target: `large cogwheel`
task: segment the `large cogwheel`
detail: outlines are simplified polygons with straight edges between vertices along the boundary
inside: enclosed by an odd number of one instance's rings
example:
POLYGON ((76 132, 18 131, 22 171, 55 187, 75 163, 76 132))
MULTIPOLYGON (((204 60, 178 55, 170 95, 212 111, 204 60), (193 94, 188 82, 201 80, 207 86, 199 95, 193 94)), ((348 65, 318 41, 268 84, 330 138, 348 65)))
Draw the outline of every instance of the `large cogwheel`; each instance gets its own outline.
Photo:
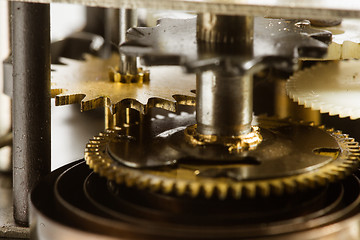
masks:
POLYGON ((62 58, 61 61, 64 65, 52 65, 52 94, 56 100, 56 105, 63 105, 75 103, 81 103, 81 110, 85 111, 104 106, 112 106, 114 109, 122 106, 129 107, 144 113, 151 107, 156 107, 165 109, 171 111, 175 111, 177 104, 190 105, 195 105, 195 94, 191 91, 196 88, 195 76, 190 74, 185 74, 180 67, 171 66, 163 67, 152 67, 148 68, 150 73, 149 81, 131 83, 115 82, 110 79, 109 75, 120 62, 119 54, 114 54, 108 59, 103 59, 89 55, 84 56, 85 60, 83 61, 62 58))
POLYGON ((314 110, 319 110, 323 113, 328 113, 331 115, 339 115, 340 118, 349 117, 352 119, 356 119, 360 118, 360 61, 356 60, 349 60, 347 61, 343 61, 327 63, 320 63, 312 67, 296 73, 289 79, 286 85, 287 93, 291 99, 306 107, 310 107, 314 110))
MULTIPOLYGON (((91 139, 85 150, 85 158, 88 165, 97 173, 119 184, 125 184, 130 187, 136 187, 166 194, 186 195, 193 197, 201 196, 208 198, 216 197, 220 199, 264 196, 277 195, 294 192, 325 185, 334 181, 339 180, 352 173, 359 164, 359 148, 358 143, 339 131, 303 124, 265 118, 258 121, 263 140, 255 150, 240 153, 242 159, 233 161, 207 161, 191 158, 178 159, 170 164, 167 162, 163 165, 147 165, 142 162, 128 162, 121 157, 132 158, 142 151, 126 147, 137 141, 136 137, 128 136, 126 141, 122 131, 114 130, 108 130, 91 139), (133 164, 138 163, 140 167, 133 164)), ((149 135, 153 135, 153 141, 169 140, 171 146, 171 134, 182 133, 185 124, 170 129, 162 128, 162 120, 154 122, 158 128, 149 135)), ((148 151, 157 151, 156 156, 163 156, 158 147, 148 151)), ((174 144, 181 149, 182 142, 174 144)), ((140 157, 141 161, 148 161, 140 157)), ((153 161, 150 156, 149 161, 153 161)))

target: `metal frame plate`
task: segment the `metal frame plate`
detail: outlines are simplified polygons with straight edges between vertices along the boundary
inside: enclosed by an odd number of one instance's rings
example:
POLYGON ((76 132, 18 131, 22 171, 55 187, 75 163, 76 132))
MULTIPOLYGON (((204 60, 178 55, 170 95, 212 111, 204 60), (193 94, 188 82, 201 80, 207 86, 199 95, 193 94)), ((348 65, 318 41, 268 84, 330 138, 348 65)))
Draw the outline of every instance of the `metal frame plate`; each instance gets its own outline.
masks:
POLYGON ((332 18, 336 17, 351 18, 360 18, 360 1, 356 0, 347 0, 343 1, 333 0, 274 0, 270 1, 258 0, 21 0, 25 2, 54 3, 58 2, 80 4, 90 6, 124 8, 137 8, 160 9, 178 10, 198 12, 211 12, 220 14, 237 15, 248 15, 272 17, 297 18, 310 18, 316 16, 316 18, 332 18))

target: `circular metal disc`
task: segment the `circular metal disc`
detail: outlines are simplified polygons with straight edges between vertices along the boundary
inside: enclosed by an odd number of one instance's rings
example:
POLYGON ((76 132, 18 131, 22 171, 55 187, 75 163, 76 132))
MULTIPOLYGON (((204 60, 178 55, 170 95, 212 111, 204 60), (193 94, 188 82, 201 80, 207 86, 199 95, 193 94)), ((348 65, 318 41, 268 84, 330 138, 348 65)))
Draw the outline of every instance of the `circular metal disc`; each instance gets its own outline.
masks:
POLYGON ((131 239, 211 239, 255 239, 280 240, 290 239, 317 240, 330 238, 355 240, 359 238, 359 231, 355 231, 359 225, 359 184, 358 173, 341 183, 333 184, 319 190, 269 199, 218 200, 196 199, 160 195, 121 186, 114 186, 109 182, 93 173, 84 163, 76 162, 54 171, 36 186, 31 195, 31 239, 58 240, 73 238, 78 239, 131 239))
MULTIPOLYGON (((215 196, 221 199, 229 197, 239 198, 248 197, 277 195, 327 184, 329 182, 340 179, 349 174, 358 166, 359 146, 353 139, 340 132, 307 125, 265 118, 259 120, 259 127, 264 139, 255 149, 237 154, 232 154, 224 150, 223 146, 188 146, 178 134, 182 134, 181 129, 177 129, 170 134, 158 134, 147 142, 147 146, 151 146, 151 142, 160 139, 178 151, 180 157, 173 159, 174 155, 159 152, 157 146, 142 149, 149 152, 149 158, 143 157, 137 158, 139 150, 133 153, 129 147, 130 142, 123 138, 118 140, 120 131, 114 130, 108 130, 91 139, 85 151, 85 158, 89 166, 96 172, 116 182, 160 192, 167 194, 189 195, 193 197, 203 195, 208 198, 215 196), (154 162, 151 152, 156 152, 160 156, 159 161, 154 162), (115 152, 116 144, 120 150, 116 158, 111 156, 115 152), (168 155, 173 162, 165 161, 168 155), (218 161, 209 158, 218 157, 218 161)), ((154 122, 156 127, 167 121, 154 122)), ((172 129, 162 129, 167 133, 172 129)))
POLYGON ((350 60, 348 61, 343 61, 327 63, 321 63, 312 67, 296 73, 289 79, 286 85, 287 93, 291 99, 306 107, 310 107, 314 110, 320 110, 321 113, 328 113, 331 115, 338 115, 343 118, 348 116, 352 119, 356 119, 360 118, 360 61, 354 60, 350 60))

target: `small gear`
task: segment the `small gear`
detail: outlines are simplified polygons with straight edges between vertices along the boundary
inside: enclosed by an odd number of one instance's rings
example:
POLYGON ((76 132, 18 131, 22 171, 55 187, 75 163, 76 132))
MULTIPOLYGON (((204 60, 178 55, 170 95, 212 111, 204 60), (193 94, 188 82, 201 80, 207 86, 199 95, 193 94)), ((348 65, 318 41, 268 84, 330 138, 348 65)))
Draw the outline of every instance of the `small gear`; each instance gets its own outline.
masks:
POLYGON ((360 61, 356 60, 350 60, 346 61, 343 61, 327 63, 320 63, 312 67, 296 73, 289 79, 286 85, 287 93, 291 99, 306 107, 310 107, 314 110, 320 110, 321 113, 328 113, 331 115, 339 115, 340 118, 349 117, 352 119, 356 119, 360 118, 360 65, 360 61))
MULTIPOLYGON (((358 143, 339 131, 297 123, 266 118, 258 121, 264 138, 261 144, 254 150, 243 153, 243 161, 233 162, 214 162, 192 159, 180 160, 172 165, 139 168, 123 165, 108 152, 108 148, 114 143, 122 141, 118 130, 108 130, 91 139, 85 150, 85 159, 88 165, 97 173, 116 183, 169 194, 185 195, 193 197, 202 196, 208 198, 216 197, 222 199, 230 197, 235 198, 277 195, 325 185, 329 182, 341 179, 354 171, 359 164, 359 148, 358 143)), ((176 130, 172 129, 158 135, 163 137, 176 130)))
POLYGON ((81 110, 85 111, 100 107, 111 105, 115 111, 119 105, 132 108, 144 114, 149 107, 157 107, 172 111, 176 111, 176 104, 189 105, 195 105, 195 94, 190 92, 196 88, 195 76, 191 74, 185 74, 180 67, 169 66, 165 67, 150 67, 149 70, 151 75, 149 81, 141 81, 134 83, 126 83, 113 81, 111 78, 114 72, 114 67, 117 66, 120 60, 118 54, 114 54, 108 59, 103 59, 90 55, 84 55, 85 61, 74 60, 63 58, 60 61, 65 65, 52 65, 52 95, 55 97, 56 105, 65 105, 75 103, 81 103, 81 110))
POLYGON ((336 26, 316 28, 317 29, 330 31, 332 34, 332 42, 328 48, 328 52, 326 56, 319 60, 330 60, 353 59, 360 59, 360 19, 343 19, 341 24, 336 26))

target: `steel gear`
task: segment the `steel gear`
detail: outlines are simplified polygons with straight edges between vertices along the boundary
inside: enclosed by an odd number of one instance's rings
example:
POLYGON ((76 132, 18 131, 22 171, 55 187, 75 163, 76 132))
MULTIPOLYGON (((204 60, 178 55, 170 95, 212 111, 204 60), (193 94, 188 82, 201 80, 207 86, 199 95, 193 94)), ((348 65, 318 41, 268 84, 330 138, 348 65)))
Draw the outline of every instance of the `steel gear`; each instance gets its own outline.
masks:
POLYGON ((85 60, 81 61, 62 58, 61 61, 64 65, 52 65, 53 70, 52 75, 52 95, 55 96, 56 105, 64 105, 76 103, 81 103, 81 110, 85 111, 100 107, 111 105, 115 109, 119 106, 129 107, 139 111, 141 113, 146 114, 147 108, 156 107, 175 112, 177 104, 190 105, 195 105, 195 94, 190 91, 195 90, 195 79, 194 75, 184 73, 180 67, 166 66, 168 67, 150 67, 151 76, 149 81, 140 81, 136 83, 129 83, 117 82, 112 79, 114 74, 113 67, 118 65, 119 61, 119 54, 114 54, 108 59, 103 59, 89 55, 84 55, 85 60), (178 81, 172 81, 175 77, 178 81))
POLYGON ((339 25, 331 27, 323 27, 318 29, 330 31, 332 34, 332 42, 328 48, 328 54, 320 60, 331 60, 352 59, 356 59, 360 58, 360 21, 357 19, 343 19, 342 23, 339 25))
MULTIPOLYGON (((252 42, 252 46, 243 48, 236 44, 232 46, 227 45, 209 46, 207 42, 197 41, 197 18, 185 19, 161 19, 156 27, 142 27, 132 28, 127 35, 128 40, 121 44, 119 48, 121 53, 131 56, 141 56, 145 65, 182 65, 190 72, 207 69, 226 69, 238 73, 253 72, 265 66, 283 70, 293 70, 294 63, 294 59, 307 57, 308 58, 322 57, 326 54, 328 45, 331 41, 331 32, 319 30, 310 27, 310 23, 302 21, 277 19, 271 19, 258 17, 254 19, 254 30, 252 42)), ((205 34, 208 42, 215 41, 209 34, 205 34)))
POLYGON ((356 119, 360 118, 360 65, 360 61, 356 60, 350 60, 348 61, 344 61, 318 64, 312 67, 296 73, 289 79, 286 85, 287 93, 291 99, 306 107, 310 107, 314 110, 320 110, 321 113, 328 113, 331 115, 339 115, 340 118, 349 117, 352 119, 356 119))
MULTIPOLYGON (((118 130, 108 130, 91 139, 85 150, 85 158, 88 165, 97 173, 119 184, 125 184, 130 187, 137 187, 141 189, 148 189, 166 194, 188 195, 192 197, 203 196, 207 198, 215 197, 222 199, 230 197, 235 198, 277 195, 325 185, 329 182, 341 179, 353 172, 359 162, 359 148, 358 143, 339 131, 311 126, 307 124, 297 124, 268 118, 260 121, 260 131, 266 132, 262 143, 253 151, 248 151, 249 155, 244 155, 244 161, 236 162, 213 162, 194 159, 180 160, 175 164, 163 166, 139 168, 126 166, 115 160, 107 150, 110 142, 115 141, 120 136, 118 130), (276 147, 281 149, 278 155, 275 151, 276 147), (256 161, 255 156, 263 156, 256 161), (278 142, 274 149, 273 142, 278 142), (312 135, 317 135, 314 139, 312 135), (300 155, 298 151, 303 151, 300 155), (296 166, 293 170, 292 165, 296 166)), ((167 133, 159 135, 168 135, 170 131, 164 131, 167 133)))

